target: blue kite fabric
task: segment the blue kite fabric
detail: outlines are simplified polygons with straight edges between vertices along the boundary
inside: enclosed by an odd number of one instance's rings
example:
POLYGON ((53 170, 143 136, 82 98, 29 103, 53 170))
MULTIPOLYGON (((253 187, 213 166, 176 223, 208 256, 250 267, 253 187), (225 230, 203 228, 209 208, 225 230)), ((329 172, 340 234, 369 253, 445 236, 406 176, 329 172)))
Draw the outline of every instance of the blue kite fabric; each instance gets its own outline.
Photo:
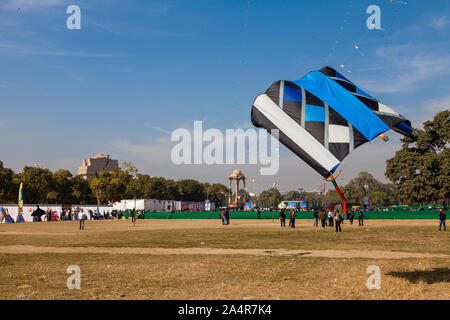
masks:
POLYGON ((391 129, 404 135, 411 136, 413 130, 410 121, 366 93, 334 69, 327 66, 318 71, 311 72, 301 79, 294 81, 278 81, 271 85, 264 94, 259 95, 255 100, 252 107, 251 118, 252 122, 256 127, 263 128, 270 132, 274 129, 278 129, 277 137, 281 142, 323 176, 327 178, 334 173, 339 165, 348 154, 361 145, 372 140, 381 134, 391 129))

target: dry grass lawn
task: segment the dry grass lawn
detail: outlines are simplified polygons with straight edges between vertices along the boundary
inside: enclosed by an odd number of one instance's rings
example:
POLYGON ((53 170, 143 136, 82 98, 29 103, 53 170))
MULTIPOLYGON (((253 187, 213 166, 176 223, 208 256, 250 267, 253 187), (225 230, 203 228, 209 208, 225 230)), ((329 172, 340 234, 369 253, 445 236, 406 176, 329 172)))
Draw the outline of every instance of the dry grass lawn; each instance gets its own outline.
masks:
POLYGON ((280 229, 277 220, 232 220, 230 226, 222 226, 218 220, 138 220, 135 227, 128 221, 86 221, 85 230, 79 231, 77 222, 50 222, 0 225, 1 244, 0 249, 0 299, 133 299, 450 299, 450 239, 447 232, 438 232, 436 220, 366 220, 363 228, 345 223, 342 233, 336 234, 333 229, 312 228, 312 221, 298 220, 296 229, 280 229), (79 265, 81 270, 81 290, 69 290, 66 285, 67 277, 66 269, 70 265, 79 265), (372 264, 381 268, 381 290, 370 290, 366 288, 367 268, 372 264))

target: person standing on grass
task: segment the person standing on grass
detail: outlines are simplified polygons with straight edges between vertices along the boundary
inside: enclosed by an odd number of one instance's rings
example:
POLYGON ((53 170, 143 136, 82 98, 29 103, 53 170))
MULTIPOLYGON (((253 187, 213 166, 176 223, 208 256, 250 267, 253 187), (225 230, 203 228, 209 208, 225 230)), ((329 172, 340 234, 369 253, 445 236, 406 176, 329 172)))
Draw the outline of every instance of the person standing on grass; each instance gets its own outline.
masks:
POLYGON ((331 210, 331 208, 328 212, 328 226, 331 226, 329 227, 333 226, 333 214, 331 210))
POLYGON ((439 226, 439 231, 441 231, 441 226, 445 227, 444 228, 444 231, 446 231, 446 211, 445 213, 446 207, 444 207, 439 209, 439 217, 440 221, 439 226))
POLYGON ((136 221, 136 212, 134 208, 131 212, 132 221, 133 225, 136 221))
POLYGON ((285 209, 281 209, 280 214, 280 219, 281 227, 285 227, 285 222, 286 216, 284 210, 285 209))
POLYGON ((227 209, 225 212, 226 224, 229 225, 230 221, 230 210, 227 209))
POLYGON ((349 213, 348 218, 349 216, 350 223, 353 224, 354 214, 353 210, 350 210, 349 213))
POLYGON ((257 210, 258 219, 261 219, 261 212, 259 206, 257 210))
POLYGON ((334 210, 333 218, 335 223, 336 231, 337 232, 342 232, 341 225, 342 220, 342 216, 340 211, 338 207, 335 207, 334 210))
POLYGON ((313 226, 316 227, 318 226, 318 219, 319 215, 317 211, 315 209, 313 214, 314 216, 314 222, 313 226))
POLYGON ((225 225, 226 220, 225 215, 226 217, 226 209, 223 209, 222 212, 222 225, 225 225))
POLYGON ((295 209, 291 209, 290 212, 290 224, 291 228, 295 228, 295 209))
POLYGON ((320 218, 321 222, 322 229, 325 229, 326 225, 326 216, 327 216, 326 212, 324 208, 323 207, 319 215, 319 220, 320 218))
POLYGON ((359 226, 363 226, 364 224, 363 217, 364 219, 363 213, 361 209, 360 210, 359 208, 358 213, 359 226))

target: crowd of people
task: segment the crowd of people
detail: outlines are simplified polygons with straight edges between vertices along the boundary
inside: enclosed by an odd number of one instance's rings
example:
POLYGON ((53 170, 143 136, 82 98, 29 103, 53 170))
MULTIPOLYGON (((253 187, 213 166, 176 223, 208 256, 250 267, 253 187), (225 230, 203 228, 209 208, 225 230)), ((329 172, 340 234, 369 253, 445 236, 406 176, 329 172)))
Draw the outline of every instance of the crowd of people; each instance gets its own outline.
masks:
MULTIPOLYGON (((93 210, 89 209, 86 210, 82 208, 70 209, 64 209, 59 213, 55 210, 47 209, 47 211, 41 210, 38 204, 35 211, 32 213, 33 222, 52 221, 64 221, 87 220, 95 220, 114 219, 114 218, 118 219, 122 216, 122 212, 116 210, 108 211, 93 210)), ((4 222, 7 223, 26 222, 24 221, 23 214, 19 213, 16 218, 16 222, 11 216, 7 208, 2 208, 0 216, 0 223, 4 222)), ((143 213, 139 212, 139 216, 143 213)))
POLYGON ((96 220, 111 219, 115 216, 115 212, 106 211, 100 212, 100 210, 95 210, 87 209, 89 210, 79 209, 63 209, 58 215, 58 212, 50 209, 49 208, 43 216, 34 216, 33 219, 34 222, 45 221, 65 221, 88 220, 96 220))
MULTIPOLYGON (((78 208, 62 210, 60 214, 56 211, 49 209, 45 212, 38 205, 34 213, 38 211, 38 214, 32 214, 33 218, 33 222, 48 221, 63 221, 92 220, 121 219, 125 213, 119 210, 104 211, 78 208)), ((318 227, 320 221, 322 230, 328 227, 335 227, 336 232, 342 232, 342 225, 347 219, 352 226, 355 216, 358 220, 358 226, 364 226, 364 211, 359 208, 353 208, 348 210, 346 215, 344 215, 341 204, 329 209, 322 208, 320 211, 314 209, 313 216, 313 226, 318 227)), ((11 216, 7 208, 2 208, 0 215, 0 223, 6 223, 25 222, 23 215, 19 213, 15 221, 11 216)), ((439 210, 439 231, 443 230, 446 231, 446 208, 442 206, 439 210)), ((290 209, 288 213, 289 221, 289 227, 295 229, 295 222, 298 209, 290 209)), ((226 208, 221 211, 222 225, 230 225, 230 209, 226 208)), ((131 210, 130 215, 134 223, 136 219, 145 219, 145 212, 142 210, 131 210)), ((281 209, 279 214, 280 224, 282 228, 286 227, 286 221, 287 215, 284 209, 281 209)), ((261 209, 257 208, 258 219, 261 219, 261 209)))

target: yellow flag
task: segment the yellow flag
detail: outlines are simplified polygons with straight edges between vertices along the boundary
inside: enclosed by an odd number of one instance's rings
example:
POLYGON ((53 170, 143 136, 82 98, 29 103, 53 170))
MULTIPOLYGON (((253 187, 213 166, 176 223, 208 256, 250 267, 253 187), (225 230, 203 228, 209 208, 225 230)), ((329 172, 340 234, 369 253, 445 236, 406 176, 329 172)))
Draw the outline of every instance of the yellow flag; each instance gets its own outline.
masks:
POLYGON ((23 183, 21 183, 19 188, 18 203, 19 208, 23 208, 23 194, 22 190, 23 186, 23 183))

